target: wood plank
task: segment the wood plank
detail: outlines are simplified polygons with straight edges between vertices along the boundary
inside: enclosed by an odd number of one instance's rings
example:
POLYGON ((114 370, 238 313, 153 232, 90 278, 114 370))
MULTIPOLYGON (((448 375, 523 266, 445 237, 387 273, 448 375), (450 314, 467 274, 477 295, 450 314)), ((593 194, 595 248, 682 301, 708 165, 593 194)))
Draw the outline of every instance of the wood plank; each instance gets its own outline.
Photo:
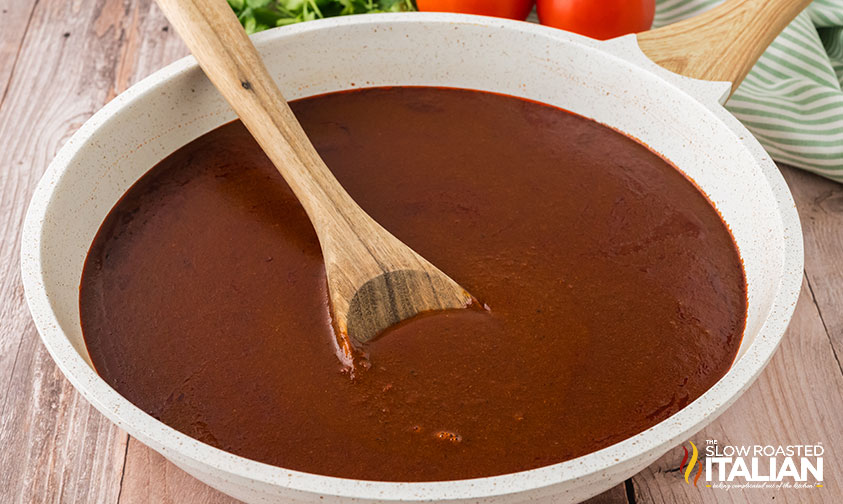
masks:
POLYGON ((135 439, 130 438, 126 460, 125 475, 119 501, 120 504, 232 504, 238 501, 215 490, 189 475, 135 439))
MULTIPOLYGON (((0 22, 4 27, 0 34, 0 110, 2 110, 9 81, 18 58, 24 35, 29 25, 37 0, 14 2, 4 0, 0 5, 0 22)), ((28 316, 22 320, 13 319, 10 303, 2 302, 0 306, 0 414, 3 408, 3 370, 11 370, 17 355, 16 340, 4 337, 7 330, 21 330, 21 324, 30 321, 28 316)), ((0 301, 22 296, 18 281, 15 285, 1 280, 6 277, 0 271, 0 301)), ((0 242, 0 260, 7 264, 6 243, 6 239, 0 242)), ((3 197, 0 201, 0 215, 4 215, 10 208, 3 197)), ((3 226, 3 221, 0 217, 0 237, 5 237, 9 230, 3 226)), ((0 170, 0 184, 5 177, 4 170, 0 170)), ((4 141, 0 139, 0 147, 4 141)))
POLYGON ((19 273, 19 234, 28 200, 41 174, 60 146, 91 115, 109 99, 142 76, 185 53, 180 41, 168 29, 150 0, 41 0, 35 9, 20 50, 19 60, 38 64, 18 65, 9 83, 0 113, 0 226, 0 408, 0 502, 117 502, 128 438, 83 401, 61 375, 39 341, 26 308, 19 273))
POLYGON ((0 433, 0 501, 4 503, 116 502, 126 446, 127 436, 85 402, 62 375, 34 334, 34 330, 28 330, 8 400, 13 406, 3 418, 0 433))
POLYGON ((584 504, 626 504, 629 502, 627 496, 626 483, 621 483, 611 489, 584 502, 584 504))
POLYGON ((843 453, 839 449, 843 444, 843 376, 839 371, 821 320, 805 280, 803 290, 793 319, 780 348, 758 380, 732 407, 710 426, 690 438, 698 447, 705 446, 707 439, 718 440, 720 445, 763 444, 781 445, 822 443, 826 449, 824 460, 825 487, 816 489, 783 489, 772 491, 758 489, 726 490, 692 486, 685 483, 678 471, 684 451, 677 447, 633 478, 635 503, 688 503, 777 502, 843 503, 843 478, 836 469, 843 464, 843 453))
POLYGON ((802 223, 806 253, 805 268, 809 283, 837 359, 838 365, 843 373, 843 314, 843 244, 843 185, 803 171, 789 168, 783 168, 783 173, 794 195, 802 223))
POLYGON ((0 33, 0 108, 6 93, 8 82, 18 61, 19 51, 25 34, 28 28, 37 0, 1 0, 0 5, 0 26, 4 27, 0 33))

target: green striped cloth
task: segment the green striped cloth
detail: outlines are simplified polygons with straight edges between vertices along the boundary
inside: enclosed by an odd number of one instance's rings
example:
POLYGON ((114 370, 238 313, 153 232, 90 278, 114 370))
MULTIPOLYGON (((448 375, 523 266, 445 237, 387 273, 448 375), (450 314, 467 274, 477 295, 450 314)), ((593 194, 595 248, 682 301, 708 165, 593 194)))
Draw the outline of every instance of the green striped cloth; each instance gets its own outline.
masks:
MULTIPOLYGON (((843 80, 843 0, 814 0, 813 4, 788 26, 766 51, 728 102, 726 106, 758 139, 775 160, 804 169, 843 183, 843 92, 840 87, 843 80)), ((687 18, 718 4, 722 0, 658 0, 654 26, 658 27, 687 18)))

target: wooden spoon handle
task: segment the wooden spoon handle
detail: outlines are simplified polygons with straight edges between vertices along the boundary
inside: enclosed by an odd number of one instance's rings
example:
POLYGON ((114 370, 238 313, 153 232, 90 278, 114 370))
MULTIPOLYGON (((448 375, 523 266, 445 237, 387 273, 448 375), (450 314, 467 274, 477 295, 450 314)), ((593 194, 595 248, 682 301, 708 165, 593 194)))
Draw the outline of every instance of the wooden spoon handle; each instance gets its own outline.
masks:
POLYGON ((298 197, 319 232, 336 231, 346 234, 348 224, 340 209, 359 209, 338 183, 313 147, 226 0, 157 0, 158 4, 189 48, 206 74, 234 110, 298 197))
POLYGON ((780 32, 805 8, 810 4, 811 0, 728 0, 722 4, 698 16, 637 35, 639 46, 648 57, 661 66, 676 73, 694 78, 713 81, 727 81, 732 83, 732 92, 736 89, 763 52, 780 32))

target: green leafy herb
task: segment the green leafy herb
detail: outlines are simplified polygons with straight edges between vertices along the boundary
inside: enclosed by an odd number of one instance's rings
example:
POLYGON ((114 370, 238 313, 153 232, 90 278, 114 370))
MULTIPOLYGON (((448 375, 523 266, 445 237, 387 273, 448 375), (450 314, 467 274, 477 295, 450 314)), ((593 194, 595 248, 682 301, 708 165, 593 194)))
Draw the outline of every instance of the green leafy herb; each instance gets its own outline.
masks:
POLYGON ((415 7, 412 0, 228 0, 229 4, 237 15, 241 23, 249 34, 254 33, 274 27, 328 17, 345 15, 380 12, 390 12, 413 11, 415 7))

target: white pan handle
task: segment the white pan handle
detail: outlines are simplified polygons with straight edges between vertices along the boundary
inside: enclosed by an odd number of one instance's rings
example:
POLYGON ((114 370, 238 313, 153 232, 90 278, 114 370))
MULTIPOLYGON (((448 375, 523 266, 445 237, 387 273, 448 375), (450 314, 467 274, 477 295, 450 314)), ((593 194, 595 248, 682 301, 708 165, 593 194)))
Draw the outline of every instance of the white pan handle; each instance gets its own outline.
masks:
POLYGON ((636 35, 642 51, 655 63, 675 73, 697 79, 712 81, 726 81, 732 83, 732 91, 735 90, 764 51, 780 32, 805 8, 810 4, 812 0, 728 0, 722 4, 702 14, 683 21, 636 35))

